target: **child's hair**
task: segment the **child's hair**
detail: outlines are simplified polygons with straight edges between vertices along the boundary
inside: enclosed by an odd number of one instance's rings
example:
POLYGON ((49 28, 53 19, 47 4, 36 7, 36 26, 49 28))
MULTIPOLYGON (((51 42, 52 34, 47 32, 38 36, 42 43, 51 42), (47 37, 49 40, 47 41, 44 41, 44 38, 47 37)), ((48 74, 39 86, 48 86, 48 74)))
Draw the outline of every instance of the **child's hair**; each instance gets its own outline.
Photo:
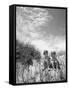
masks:
POLYGON ((56 55, 56 52, 54 50, 52 53, 51 51, 51 56, 54 55, 56 55))
POLYGON ((43 52, 44 56, 47 52, 48 55, 48 50, 46 50, 43 52))

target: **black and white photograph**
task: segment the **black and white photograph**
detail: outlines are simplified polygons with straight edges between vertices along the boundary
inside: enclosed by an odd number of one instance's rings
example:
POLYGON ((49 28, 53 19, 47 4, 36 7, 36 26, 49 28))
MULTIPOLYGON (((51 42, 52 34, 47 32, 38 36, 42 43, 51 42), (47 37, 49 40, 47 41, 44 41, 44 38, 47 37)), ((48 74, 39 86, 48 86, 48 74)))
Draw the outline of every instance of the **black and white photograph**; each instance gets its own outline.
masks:
POLYGON ((0 5, 0 12, 1 10, 0 17, 0 90, 39 90, 60 90, 60 89, 64 90, 68 90, 69 86, 69 72, 69 62, 68 58, 69 54, 69 50, 68 46, 69 42, 69 30, 68 26, 69 18, 68 19, 69 13, 69 0, 1 0, 0 5))
POLYGON ((67 60, 66 53, 66 19, 66 9, 64 8, 58 8, 44 7, 40 7, 38 6, 34 7, 28 6, 30 7, 24 6, 16 6, 16 84, 22 84, 31 83, 29 84, 37 83, 41 83, 58 82, 62 82, 67 80, 67 76, 66 65, 67 60))

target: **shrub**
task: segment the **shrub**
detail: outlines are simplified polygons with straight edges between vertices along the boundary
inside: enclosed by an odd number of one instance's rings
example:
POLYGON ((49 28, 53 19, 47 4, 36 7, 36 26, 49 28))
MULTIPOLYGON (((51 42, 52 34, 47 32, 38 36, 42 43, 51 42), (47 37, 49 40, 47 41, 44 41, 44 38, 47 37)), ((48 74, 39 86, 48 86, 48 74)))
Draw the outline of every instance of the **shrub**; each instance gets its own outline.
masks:
POLYGON ((39 51, 35 49, 35 47, 29 44, 19 43, 16 39, 16 61, 18 62, 22 62, 23 64, 27 64, 27 61, 29 63, 28 59, 29 60, 33 59, 32 60, 34 59, 38 61, 40 60, 41 56, 40 52, 39 51))

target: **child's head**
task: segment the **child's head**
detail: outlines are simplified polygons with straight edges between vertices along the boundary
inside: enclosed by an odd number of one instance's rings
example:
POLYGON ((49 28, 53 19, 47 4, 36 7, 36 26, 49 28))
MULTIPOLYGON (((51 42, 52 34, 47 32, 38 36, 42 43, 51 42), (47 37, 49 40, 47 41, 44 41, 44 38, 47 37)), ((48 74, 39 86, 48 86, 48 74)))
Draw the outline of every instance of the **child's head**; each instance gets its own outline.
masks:
POLYGON ((43 54, 46 56, 48 56, 48 50, 45 50, 43 54))
POLYGON ((53 59, 56 55, 56 52, 54 51, 55 52, 51 52, 51 56, 53 59))

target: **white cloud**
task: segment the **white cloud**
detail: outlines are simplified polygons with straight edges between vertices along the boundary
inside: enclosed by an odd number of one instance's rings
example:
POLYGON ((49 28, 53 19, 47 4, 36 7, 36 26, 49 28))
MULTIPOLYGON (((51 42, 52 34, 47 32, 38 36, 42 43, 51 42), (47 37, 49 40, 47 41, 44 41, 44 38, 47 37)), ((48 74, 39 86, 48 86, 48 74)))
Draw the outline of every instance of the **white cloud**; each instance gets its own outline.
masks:
POLYGON ((45 9, 38 8, 24 7, 17 7, 16 12, 16 24, 17 22, 16 27, 16 38, 22 42, 23 41, 27 41, 27 39, 29 43, 29 39, 31 41, 34 39, 38 39, 43 35, 40 35, 41 31, 41 28, 40 27, 45 24, 46 26, 46 24, 51 17, 48 13, 49 12, 45 9))
POLYGON ((35 47, 39 49, 41 52, 42 54, 44 50, 48 50, 50 54, 51 51, 61 52, 59 51, 65 51, 65 46, 66 48, 65 43, 65 39, 61 37, 57 37, 53 36, 53 38, 51 38, 43 40, 36 40, 32 41, 32 44, 36 46, 35 47))
POLYGON ((46 9, 34 8, 27 7, 29 8, 27 8, 25 7, 21 8, 19 7, 17 8, 16 21, 17 19, 16 23, 17 21, 16 30, 16 39, 20 41, 21 42, 27 43, 29 42, 35 46, 35 47, 41 51, 42 54, 44 50, 49 50, 50 53, 52 50, 56 50, 57 52, 64 51, 65 51, 65 39, 66 38, 57 36, 49 35, 50 34, 46 33, 46 30, 42 30, 41 26, 45 25, 43 24, 47 25, 48 22, 51 17, 46 9))

